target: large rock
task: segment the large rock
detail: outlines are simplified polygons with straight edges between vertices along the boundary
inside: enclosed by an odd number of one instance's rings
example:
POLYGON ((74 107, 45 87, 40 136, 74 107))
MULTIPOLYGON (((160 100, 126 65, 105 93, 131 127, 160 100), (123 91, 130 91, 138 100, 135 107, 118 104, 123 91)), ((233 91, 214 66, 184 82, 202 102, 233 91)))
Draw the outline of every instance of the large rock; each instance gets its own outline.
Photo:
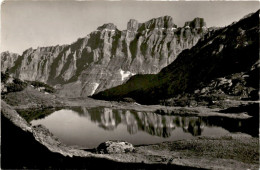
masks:
POLYGON ((108 141, 103 143, 102 143, 97 147, 97 151, 100 153, 111 154, 118 153, 122 153, 133 152, 135 149, 133 145, 127 142, 121 141, 108 141))

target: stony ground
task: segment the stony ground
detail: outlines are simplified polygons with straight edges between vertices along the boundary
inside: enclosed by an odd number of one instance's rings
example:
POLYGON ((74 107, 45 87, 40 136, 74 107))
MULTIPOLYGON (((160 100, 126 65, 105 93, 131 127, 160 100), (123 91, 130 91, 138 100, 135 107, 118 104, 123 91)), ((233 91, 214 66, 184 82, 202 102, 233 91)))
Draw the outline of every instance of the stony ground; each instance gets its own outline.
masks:
POLYGON ((192 140, 184 140, 173 142, 165 142, 160 144, 144 146, 138 147, 137 153, 140 153, 140 157, 144 156, 150 161, 157 162, 170 163, 174 164, 213 169, 257 169, 259 165, 258 158, 259 143, 257 138, 253 138, 246 136, 235 135, 237 136, 226 136, 218 138, 211 137, 207 137, 199 138, 192 140))

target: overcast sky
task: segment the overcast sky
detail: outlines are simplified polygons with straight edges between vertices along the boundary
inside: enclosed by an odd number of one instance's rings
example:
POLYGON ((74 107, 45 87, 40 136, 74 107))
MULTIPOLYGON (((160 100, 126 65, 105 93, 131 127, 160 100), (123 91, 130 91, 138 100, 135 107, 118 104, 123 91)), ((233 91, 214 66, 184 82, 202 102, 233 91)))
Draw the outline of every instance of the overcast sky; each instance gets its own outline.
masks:
POLYGON ((133 2, 127 2, 123 1, 119 2, 114 2, 74 1, 63 2, 59 1, 54 2, 48 1, 27 1, 22 2, 12 1, 8 1, 2 4, 1 27, 1 51, 7 50, 21 54, 25 50, 31 47, 36 48, 39 46, 50 46, 60 44, 69 44, 75 41, 80 37, 84 37, 101 25, 105 23, 113 23, 121 30, 126 29, 127 22, 132 18, 140 22, 144 22, 152 18, 158 17, 166 15, 172 16, 174 23, 182 27, 185 21, 189 21, 196 17, 204 17, 208 27, 215 26, 224 26, 238 20, 248 13, 254 12, 259 9, 259 2, 223 2, 225 1, 218 2, 214 1, 208 2, 144 2, 137 1, 133 2))

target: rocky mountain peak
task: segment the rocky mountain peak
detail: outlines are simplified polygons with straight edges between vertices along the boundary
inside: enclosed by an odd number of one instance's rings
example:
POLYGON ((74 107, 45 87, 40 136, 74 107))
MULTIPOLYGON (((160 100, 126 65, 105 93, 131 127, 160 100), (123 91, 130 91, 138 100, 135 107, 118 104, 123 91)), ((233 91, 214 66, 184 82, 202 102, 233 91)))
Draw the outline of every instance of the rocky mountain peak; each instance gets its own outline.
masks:
POLYGON ((155 18, 148 21, 143 24, 146 29, 156 29, 167 28, 165 29, 170 28, 177 27, 173 22, 173 20, 171 16, 163 16, 161 17, 155 18))
POLYGON ((1 53, 1 57, 5 57, 11 54, 9 51, 4 51, 1 53))
POLYGON ((101 31, 104 30, 115 30, 118 28, 112 23, 107 23, 105 24, 104 24, 96 29, 99 30, 101 31))
POLYGON ((191 21, 185 22, 184 27, 197 28, 201 28, 206 27, 206 23, 203 18, 195 17, 197 18, 195 18, 191 21))
POLYGON ((127 24, 127 30, 130 31, 137 31, 139 27, 139 25, 138 21, 134 19, 130 19, 128 23, 127 24))
POLYGON ((15 53, 12 53, 8 51, 5 51, 1 53, 1 71, 5 72, 8 69, 6 68, 10 68, 14 66, 15 62, 17 59, 19 55, 15 53))
POLYGON ((5 51, 1 53, 1 59, 6 59, 11 56, 18 56, 18 54, 7 51, 5 51))

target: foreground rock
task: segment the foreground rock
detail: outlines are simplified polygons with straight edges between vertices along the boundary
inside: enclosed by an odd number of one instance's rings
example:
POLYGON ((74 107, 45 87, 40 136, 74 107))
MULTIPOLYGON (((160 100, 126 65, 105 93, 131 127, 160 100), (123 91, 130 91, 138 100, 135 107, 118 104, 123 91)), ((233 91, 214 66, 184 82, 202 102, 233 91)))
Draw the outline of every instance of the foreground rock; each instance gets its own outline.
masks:
POLYGON ((106 141, 108 142, 101 143, 97 148, 98 153, 112 154, 117 153, 124 153, 133 152, 135 150, 134 146, 130 143, 123 141, 106 141))

